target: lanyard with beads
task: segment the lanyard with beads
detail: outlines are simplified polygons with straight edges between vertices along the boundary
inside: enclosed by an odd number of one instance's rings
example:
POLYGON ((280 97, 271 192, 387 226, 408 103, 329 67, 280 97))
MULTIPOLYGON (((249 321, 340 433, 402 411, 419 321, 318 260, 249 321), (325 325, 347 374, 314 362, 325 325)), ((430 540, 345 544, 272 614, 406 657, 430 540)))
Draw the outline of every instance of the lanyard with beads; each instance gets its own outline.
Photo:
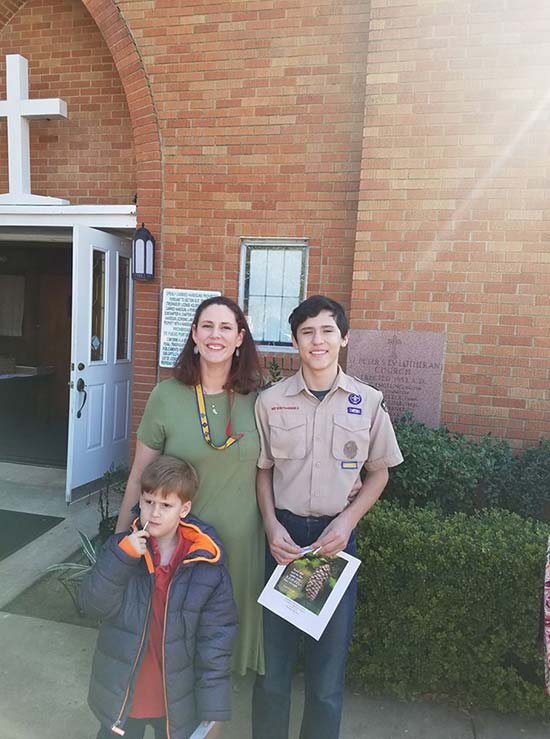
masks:
POLYGON ((238 441, 244 435, 240 433, 232 435, 231 430, 231 396, 229 400, 230 406, 230 413, 228 422, 225 431, 227 437, 225 442, 221 445, 215 445, 212 441, 202 385, 200 383, 195 386, 195 392, 201 428, 204 440, 213 448, 217 450, 224 450, 228 448, 238 441))

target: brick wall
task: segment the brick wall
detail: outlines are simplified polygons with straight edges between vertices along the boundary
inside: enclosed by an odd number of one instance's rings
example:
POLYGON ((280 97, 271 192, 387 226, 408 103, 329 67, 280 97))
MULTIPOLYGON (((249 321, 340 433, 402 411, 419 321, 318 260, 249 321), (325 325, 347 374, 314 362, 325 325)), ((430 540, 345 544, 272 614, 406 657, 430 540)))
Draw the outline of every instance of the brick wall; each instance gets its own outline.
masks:
MULTIPOLYGON (((235 0, 224 3, 175 0, 83 0, 6 0, 0 2, 1 52, 18 51, 30 58, 31 93, 66 97, 73 112, 69 121, 33 123, 33 185, 36 192, 61 196, 69 192, 72 202, 126 202, 138 190, 138 213, 158 236, 160 280, 137 289, 135 418, 156 378, 158 310, 160 287, 219 289, 233 297, 237 296, 240 237, 262 236, 310 238, 309 293, 328 292, 352 309, 353 327, 447 331, 443 419, 458 431, 504 433, 519 446, 548 431, 550 343, 549 336, 550 252, 545 241, 550 232, 547 179, 549 103, 548 92, 550 9, 540 0, 481 0, 465 6, 441 0, 283 0, 235 0)), ((296 358, 276 356, 287 372, 295 366, 296 358)))
POLYGON ((164 148, 164 285, 219 289, 237 296, 240 236, 310 237, 310 290, 317 290, 321 284, 345 301, 349 300, 361 147, 368 2, 196 2, 119 2, 119 6, 137 42, 154 96, 164 148))
MULTIPOLYGON (((216 289, 237 298, 241 236, 307 237, 310 241, 309 293, 323 289, 349 305, 364 108, 364 81, 369 4, 363 0, 266 2, 142 2, 121 1, 118 6, 138 45, 154 98, 163 144, 163 287, 216 289)), ((277 359, 288 372, 295 359, 278 355, 277 359)))
MULTIPOLYGON (((62 97, 68 103, 68 119, 56 121, 39 120, 31 122, 32 189, 34 193, 69 198, 72 204, 130 204, 137 192, 139 196, 138 216, 160 238, 160 171, 157 128, 150 100, 150 92, 139 64, 139 59, 128 30, 111 0, 0 0, 0 97, 5 97, 5 53, 20 53, 29 60, 29 88, 31 97, 62 97)), ((147 396, 157 377, 156 350, 156 328, 158 324, 158 283, 136 285, 134 308, 135 319, 134 350, 137 359, 134 374, 134 402, 137 407, 136 418, 141 414, 147 396)), ((4 153, 0 158, 0 192, 7 190, 7 158, 4 153)), ((7 147, 5 122, 0 124, 0 152, 7 147)))
POLYGON ((152 387, 158 378, 157 351, 158 347, 159 291, 162 275, 162 184, 163 180, 162 155, 157 115, 150 85, 145 73, 142 60, 131 31, 123 20, 116 4, 111 0, 83 0, 84 5, 94 20, 111 54, 122 84, 129 111, 131 127, 127 128, 127 135, 132 134, 135 158, 135 178, 138 202, 137 215, 138 223, 145 222, 157 239, 156 277, 152 283, 136 283, 134 298, 133 384, 132 407, 134 428, 141 415, 147 398, 152 387))
MULTIPOLYGON (((67 198, 74 204, 130 204, 136 191, 135 166, 130 118, 124 92, 111 55, 94 21, 81 3, 68 0, 29 0, 22 2, 8 0, 0 4, 0 98, 5 100, 5 54, 20 53, 29 61, 29 92, 31 97, 61 97, 67 101, 69 119, 32 121, 30 126, 31 164, 31 184, 33 193, 67 198)), ((7 192, 7 156, 0 155, 0 192, 7 192)), ((0 127, 0 151, 7 151, 5 118, 0 127)))
POLYGON ((550 65, 550 5, 539 0, 481 0, 467 4, 437 0, 372 0, 366 87, 366 113, 359 212, 352 298, 352 320, 355 327, 447 331, 447 340, 442 419, 454 429, 475 434, 490 432, 510 438, 517 446, 532 442, 550 430, 550 192, 547 169, 550 158, 550 97, 547 78, 550 65))
MULTIPOLYGON (((139 417, 147 393, 155 378, 159 292, 161 287, 214 288, 237 297, 240 236, 308 237, 311 243, 308 292, 324 289, 349 305, 361 152, 368 11, 368 3, 356 0, 313 2, 231 2, 219 3, 149 2, 85 0, 85 5, 100 26, 121 75, 130 106, 135 137, 157 125, 162 139, 162 171, 153 178, 163 186, 162 216, 153 231, 159 236, 161 280, 153 285, 138 288, 136 302, 135 416, 139 417), (110 38, 111 23, 120 16, 136 49, 154 105, 155 119, 142 127, 135 127, 135 69, 121 70, 118 37, 110 38)), ((64 25, 63 13, 86 15, 78 3, 65 4, 59 0, 27 0, 4 29, 4 45, 20 49, 27 38, 31 66, 46 53, 44 68, 50 69, 67 36, 72 54, 91 45, 92 30, 81 36, 73 19, 64 25), (45 36, 34 61, 30 41, 45 36)), ((33 182, 35 191, 60 195, 64 187, 38 189, 38 171, 33 182)), ((138 219, 148 204, 138 183, 138 219)), ((135 149, 138 159, 150 145, 142 139, 135 149)), ((294 359, 278 356, 287 371, 294 359)), ((118 202, 113 192, 99 202, 118 202)), ((3 8, 6 16, 17 2, 12 0, 3 8)), ((76 203, 74 180, 68 189, 76 203)), ((82 78, 92 73, 81 68, 82 78)), ((119 128, 127 133, 128 123, 119 128)))
POLYGON ((22 6, 26 0, 0 0, 0 29, 7 23, 22 6))

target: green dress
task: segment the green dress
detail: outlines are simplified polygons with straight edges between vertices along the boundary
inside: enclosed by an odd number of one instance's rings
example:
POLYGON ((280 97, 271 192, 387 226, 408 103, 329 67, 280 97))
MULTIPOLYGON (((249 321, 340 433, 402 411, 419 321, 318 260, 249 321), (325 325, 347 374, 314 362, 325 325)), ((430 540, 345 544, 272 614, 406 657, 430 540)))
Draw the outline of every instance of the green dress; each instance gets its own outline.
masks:
MULTIPOLYGON (((256 463, 259 455, 259 440, 254 417, 255 394, 244 395, 234 394, 231 413, 232 431, 244 434, 239 441, 223 451, 214 449, 204 441, 199 421, 194 389, 172 378, 157 385, 150 395, 137 434, 139 440, 147 446, 191 463, 199 474, 200 485, 192 505, 192 513, 215 528, 224 546, 239 614, 240 626, 233 654, 233 670, 243 675, 248 669, 264 673, 262 629, 262 610, 256 601, 264 584, 265 539, 255 494, 256 463)), ((217 446, 225 443, 229 409, 228 394, 204 395, 212 440, 217 446)))

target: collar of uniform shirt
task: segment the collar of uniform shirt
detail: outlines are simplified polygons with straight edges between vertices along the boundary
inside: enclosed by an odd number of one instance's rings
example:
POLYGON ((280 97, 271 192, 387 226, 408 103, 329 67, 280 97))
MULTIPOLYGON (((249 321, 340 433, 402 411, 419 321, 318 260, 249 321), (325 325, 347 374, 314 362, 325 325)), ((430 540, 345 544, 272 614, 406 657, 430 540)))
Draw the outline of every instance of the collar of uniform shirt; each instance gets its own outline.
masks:
MULTIPOLYGON (((299 395, 303 390, 308 391, 301 368, 296 374, 291 377, 285 390, 285 395, 288 396, 299 395)), ((351 383, 350 379, 339 366, 337 375, 332 387, 329 392, 334 390, 339 387, 349 393, 355 392, 355 386, 351 383)))

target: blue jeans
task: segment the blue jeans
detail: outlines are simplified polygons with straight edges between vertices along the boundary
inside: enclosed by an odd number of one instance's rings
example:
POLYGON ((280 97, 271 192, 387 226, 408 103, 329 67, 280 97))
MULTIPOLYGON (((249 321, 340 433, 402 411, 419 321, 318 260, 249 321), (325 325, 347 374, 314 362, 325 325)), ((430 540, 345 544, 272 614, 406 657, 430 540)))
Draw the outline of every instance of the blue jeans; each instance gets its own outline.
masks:
MULTIPOLYGON (((300 739, 338 739, 343 700, 346 661, 351 638, 358 582, 354 577, 319 641, 314 639, 265 608, 263 614, 266 675, 256 677, 253 698, 253 739, 288 739, 291 686, 300 637, 304 639, 304 666, 305 702, 300 735, 300 739)), ((296 544, 303 547, 312 544, 331 521, 333 517, 301 517, 284 510, 276 510, 277 518, 286 529, 296 544)), ((268 547, 266 551, 266 580, 270 577, 276 565, 268 547)), ((353 531, 345 551, 356 556, 355 533, 353 531)))

